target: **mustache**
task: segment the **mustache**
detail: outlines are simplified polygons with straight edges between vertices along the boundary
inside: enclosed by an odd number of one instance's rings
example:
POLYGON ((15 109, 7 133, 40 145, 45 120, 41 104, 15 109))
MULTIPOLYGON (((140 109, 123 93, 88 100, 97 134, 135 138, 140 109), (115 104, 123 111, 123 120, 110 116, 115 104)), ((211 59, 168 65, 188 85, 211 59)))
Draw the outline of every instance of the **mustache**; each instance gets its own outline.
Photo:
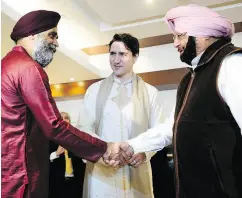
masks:
POLYGON ((53 44, 49 44, 48 46, 50 50, 52 50, 55 54, 57 46, 53 44))

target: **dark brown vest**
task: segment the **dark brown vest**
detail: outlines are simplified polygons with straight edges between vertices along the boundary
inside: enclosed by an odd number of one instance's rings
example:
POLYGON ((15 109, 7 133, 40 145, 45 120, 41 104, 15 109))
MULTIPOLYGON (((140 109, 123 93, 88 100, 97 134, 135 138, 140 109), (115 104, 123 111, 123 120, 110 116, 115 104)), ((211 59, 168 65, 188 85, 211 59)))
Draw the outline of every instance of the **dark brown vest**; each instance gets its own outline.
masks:
POLYGON ((242 140, 240 128, 234 119, 227 104, 223 100, 218 91, 217 80, 221 64, 224 58, 233 53, 242 53, 242 49, 235 47, 231 44, 229 39, 223 39, 219 40, 211 45, 204 53, 199 61, 198 66, 194 71, 190 71, 183 79, 178 87, 176 110, 175 115, 174 134, 173 138, 176 174, 177 198, 237 198, 242 197, 242 140))

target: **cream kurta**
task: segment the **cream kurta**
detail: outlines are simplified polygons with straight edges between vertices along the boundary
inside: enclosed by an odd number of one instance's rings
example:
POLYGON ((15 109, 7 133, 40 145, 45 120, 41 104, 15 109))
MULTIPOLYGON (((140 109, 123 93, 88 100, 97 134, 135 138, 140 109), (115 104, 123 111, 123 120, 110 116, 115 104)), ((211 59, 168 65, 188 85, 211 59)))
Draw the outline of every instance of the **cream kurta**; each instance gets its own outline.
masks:
MULTIPOLYGON (((149 198, 153 197, 153 194, 145 196, 140 193, 138 189, 135 190, 130 187, 130 181, 140 178, 132 178, 130 171, 132 167, 126 166, 116 171, 112 168, 99 163, 94 164, 87 161, 87 163, 84 186, 83 198, 95 198, 93 197, 108 198, 149 198)), ((108 142, 118 142, 125 141, 131 138, 132 115, 133 111, 133 103, 131 99, 132 91, 132 84, 131 79, 121 84, 119 80, 115 78, 111 92, 106 103, 101 121, 102 123, 100 138, 108 142), (116 99, 119 95, 119 91, 120 86, 125 86, 127 91, 126 104, 123 108, 117 104, 116 99)), ((89 87, 84 100, 85 112, 81 110, 78 126, 82 130, 91 132, 95 130, 96 103, 98 91, 100 87, 101 81, 89 87)), ((153 127, 159 122, 160 114, 160 106, 157 102, 157 89, 151 86, 146 83, 150 105, 150 117, 147 121, 149 124, 149 128, 153 127)), ((146 179, 152 189, 152 175, 151 168, 148 170, 150 177, 146 179)), ((148 163, 154 153, 146 153, 148 163)))

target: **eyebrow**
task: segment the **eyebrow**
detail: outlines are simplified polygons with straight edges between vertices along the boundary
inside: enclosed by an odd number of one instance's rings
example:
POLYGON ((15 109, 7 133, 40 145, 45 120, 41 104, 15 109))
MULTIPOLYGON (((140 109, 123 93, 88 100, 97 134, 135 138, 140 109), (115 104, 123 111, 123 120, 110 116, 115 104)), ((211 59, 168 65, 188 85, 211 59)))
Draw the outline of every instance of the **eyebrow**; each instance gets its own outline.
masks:
POLYGON ((55 38, 58 39, 58 33, 54 31, 51 32, 49 32, 48 35, 49 36, 57 37, 55 38))
POLYGON ((125 54, 125 55, 129 53, 127 52, 120 52, 110 51, 110 54, 117 54, 115 53, 121 54, 125 54))

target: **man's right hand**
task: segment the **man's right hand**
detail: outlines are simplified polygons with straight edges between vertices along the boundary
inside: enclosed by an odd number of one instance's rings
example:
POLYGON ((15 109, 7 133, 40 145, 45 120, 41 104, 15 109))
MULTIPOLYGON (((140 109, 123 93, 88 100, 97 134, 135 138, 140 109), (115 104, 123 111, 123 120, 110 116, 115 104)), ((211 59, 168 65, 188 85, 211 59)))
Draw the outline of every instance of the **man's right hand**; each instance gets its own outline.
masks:
POLYGON ((107 148, 106 152, 103 156, 103 158, 104 162, 110 166, 114 166, 112 167, 116 168, 121 164, 123 164, 125 160, 124 160, 122 155, 121 152, 120 147, 120 143, 116 143, 111 142, 107 143, 107 148))
POLYGON ((124 143, 108 143, 108 146, 106 152, 103 157, 104 162, 109 165, 115 168, 117 168, 121 166, 123 166, 127 164, 130 158, 132 158, 133 154, 133 149, 127 143, 123 142, 124 143))
POLYGON ((120 145, 120 149, 124 152, 122 152, 126 157, 127 155, 129 159, 134 155, 134 151, 132 147, 126 142, 122 142, 120 145))

